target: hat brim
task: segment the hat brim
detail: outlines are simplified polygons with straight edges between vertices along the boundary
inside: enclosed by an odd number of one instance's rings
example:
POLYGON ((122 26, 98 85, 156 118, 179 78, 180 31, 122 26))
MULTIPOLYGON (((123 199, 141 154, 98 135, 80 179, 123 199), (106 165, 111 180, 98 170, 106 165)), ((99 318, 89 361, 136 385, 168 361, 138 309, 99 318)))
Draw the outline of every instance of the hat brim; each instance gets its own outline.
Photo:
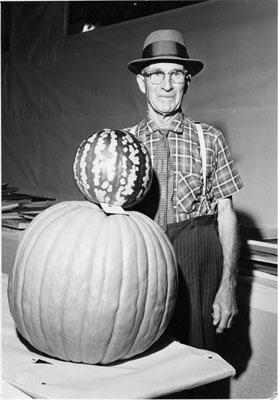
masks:
POLYGON ((170 56, 163 56, 161 57, 156 57, 140 59, 132 61, 127 64, 129 70, 134 73, 136 74, 140 74, 143 69, 149 65, 162 62, 171 62, 183 65, 187 70, 190 74, 192 76, 196 75, 197 74, 203 69, 204 65, 204 63, 199 60, 189 59, 170 56))

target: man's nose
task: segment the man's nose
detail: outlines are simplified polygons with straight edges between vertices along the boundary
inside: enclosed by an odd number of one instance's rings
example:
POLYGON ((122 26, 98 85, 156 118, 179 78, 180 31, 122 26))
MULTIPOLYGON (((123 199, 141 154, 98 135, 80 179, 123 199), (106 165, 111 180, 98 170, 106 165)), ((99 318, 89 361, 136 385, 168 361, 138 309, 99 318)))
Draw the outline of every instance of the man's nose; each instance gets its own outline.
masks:
POLYGON ((172 83, 171 76, 170 74, 166 73, 164 79, 162 83, 162 87, 163 89, 168 91, 172 89, 173 87, 172 83))

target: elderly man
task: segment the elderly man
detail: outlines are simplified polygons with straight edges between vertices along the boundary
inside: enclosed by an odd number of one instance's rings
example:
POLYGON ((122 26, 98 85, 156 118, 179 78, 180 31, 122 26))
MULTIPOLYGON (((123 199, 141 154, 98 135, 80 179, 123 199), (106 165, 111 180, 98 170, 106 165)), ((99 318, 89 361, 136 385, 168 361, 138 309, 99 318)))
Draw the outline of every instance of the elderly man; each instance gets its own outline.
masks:
POLYGON ((237 311, 235 295, 238 246, 238 232, 237 221, 232 202, 232 195, 240 190, 243 185, 224 138, 221 132, 208 124, 195 122, 181 111, 181 107, 184 94, 186 93, 192 77, 201 71, 204 65, 201 61, 190 59, 181 32, 169 29, 152 32, 144 42, 142 58, 128 63, 129 70, 136 74, 138 86, 147 99, 147 116, 138 125, 126 129, 137 136, 147 147, 151 156, 155 175, 151 189, 145 199, 141 202, 139 210, 153 218, 168 235, 175 249, 179 268, 179 288, 176 309, 169 327, 169 333, 183 343, 200 348, 215 350, 216 334, 230 328, 237 311))

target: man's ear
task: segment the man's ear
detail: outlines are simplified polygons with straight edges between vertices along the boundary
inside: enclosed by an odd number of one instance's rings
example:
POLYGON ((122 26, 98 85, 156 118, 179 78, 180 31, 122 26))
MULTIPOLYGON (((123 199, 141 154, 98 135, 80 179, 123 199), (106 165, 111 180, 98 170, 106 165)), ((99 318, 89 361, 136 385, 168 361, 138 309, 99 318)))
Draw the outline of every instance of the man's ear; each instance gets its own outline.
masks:
POLYGON ((186 80, 184 88, 183 94, 186 94, 187 91, 191 81, 191 74, 187 74, 186 76, 186 80))
POLYGON ((183 93, 183 95, 185 95, 188 89, 189 85, 189 83, 185 83, 183 93))
POLYGON ((141 91, 141 92, 145 94, 146 92, 145 80, 143 76, 139 74, 136 77, 138 85, 141 91))

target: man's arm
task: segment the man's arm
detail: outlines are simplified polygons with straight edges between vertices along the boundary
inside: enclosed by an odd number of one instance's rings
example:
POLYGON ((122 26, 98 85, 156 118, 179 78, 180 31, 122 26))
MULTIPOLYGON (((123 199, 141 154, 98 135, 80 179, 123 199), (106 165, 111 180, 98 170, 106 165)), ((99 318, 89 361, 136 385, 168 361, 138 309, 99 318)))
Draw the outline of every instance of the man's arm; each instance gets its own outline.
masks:
POLYGON ((226 327, 227 328, 231 327, 233 319, 237 313, 236 295, 235 295, 237 279, 237 266, 239 251, 239 237, 237 220, 232 201, 232 197, 219 200, 218 207, 218 220, 219 236, 223 252, 223 271, 222 278, 218 292, 217 292, 213 306, 213 324, 217 326, 216 333, 222 333, 226 327))

